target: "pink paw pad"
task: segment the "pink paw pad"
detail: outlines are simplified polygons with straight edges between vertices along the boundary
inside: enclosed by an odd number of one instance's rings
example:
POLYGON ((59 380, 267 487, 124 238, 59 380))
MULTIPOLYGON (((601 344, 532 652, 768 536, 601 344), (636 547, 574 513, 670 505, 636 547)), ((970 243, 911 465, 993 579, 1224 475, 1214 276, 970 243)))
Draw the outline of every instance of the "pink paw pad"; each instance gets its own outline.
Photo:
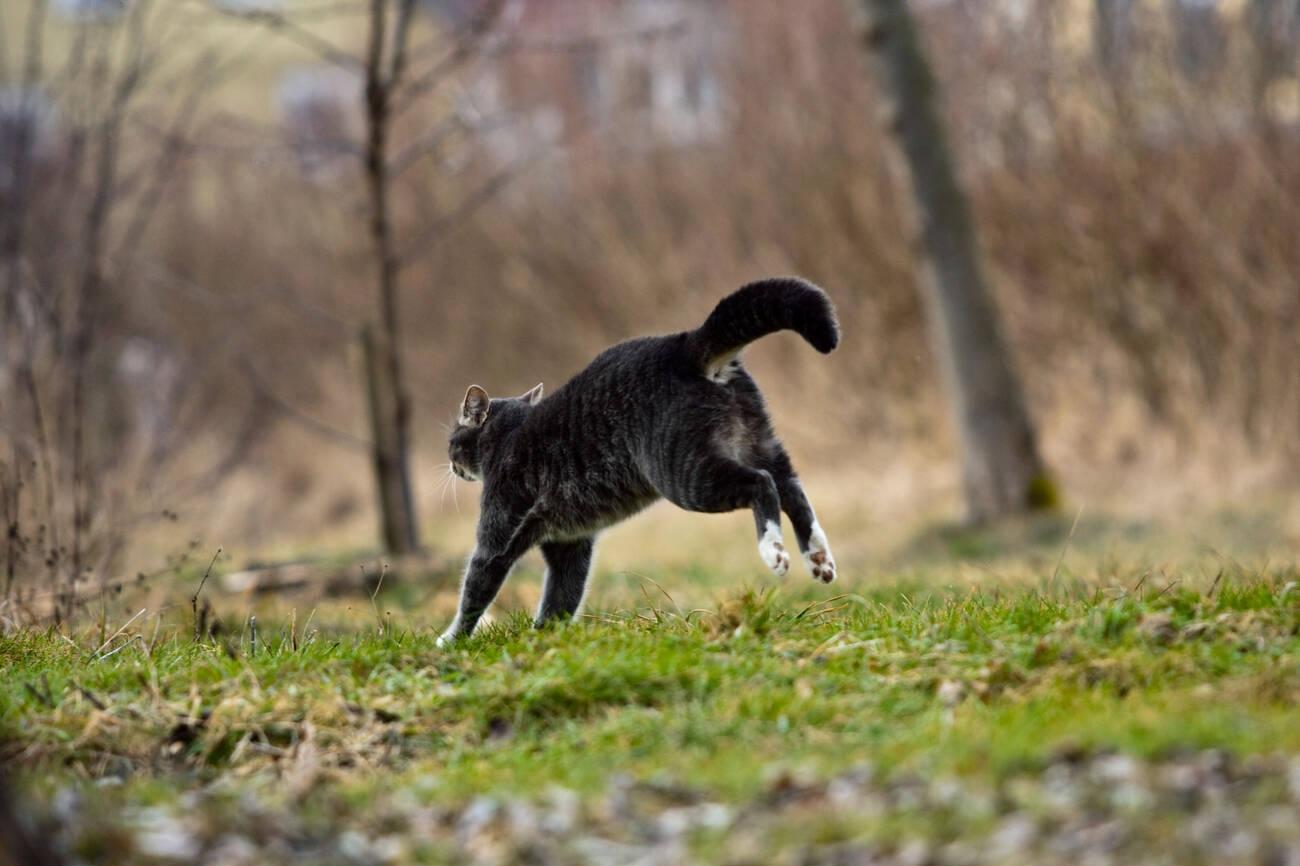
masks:
POLYGON ((783 544, 779 543, 774 544, 775 550, 775 563, 772 570, 779 575, 783 575, 788 571, 790 564, 790 556, 783 544))
POLYGON ((834 581, 836 577, 836 564, 825 551, 816 551, 808 554, 808 566, 813 578, 827 584, 834 581))

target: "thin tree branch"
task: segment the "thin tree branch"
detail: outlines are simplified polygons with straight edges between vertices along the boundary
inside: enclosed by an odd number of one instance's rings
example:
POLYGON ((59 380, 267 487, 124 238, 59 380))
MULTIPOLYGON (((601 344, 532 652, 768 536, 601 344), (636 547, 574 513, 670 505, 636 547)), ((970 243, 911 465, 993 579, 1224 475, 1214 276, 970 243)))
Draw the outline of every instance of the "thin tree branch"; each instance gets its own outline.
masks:
MULTIPOLYGON (((230 298, 156 262, 150 262, 147 269, 152 272, 152 278, 171 286, 177 286, 192 294, 204 304, 229 316, 232 320, 236 320, 259 302, 241 298, 230 298)), ((263 295, 270 294, 279 295, 289 307, 311 319, 317 320, 324 330, 332 336, 350 338, 356 333, 357 323, 348 321, 317 303, 306 298, 287 285, 267 284, 244 294, 263 295)))
POLYGON ((415 4, 415 0, 399 0, 398 12, 394 29, 392 56, 390 66, 386 76, 388 88, 394 86, 402 81, 405 73, 409 46, 409 37, 415 4))
POLYGON ((83 71, 87 55, 86 44, 90 30, 83 26, 76 28, 74 39, 67 51, 67 56, 62 68, 53 78, 51 82, 51 90, 56 93, 64 91, 83 71))
POLYGON ((370 11, 368 45, 364 67, 366 73, 367 93, 369 99, 371 90, 383 87, 386 83, 382 68, 384 55, 384 45, 387 28, 386 20, 388 0, 371 0, 370 11))
POLYGON ((267 401, 260 395, 245 415, 244 422, 234 435, 225 437, 230 444, 222 458, 211 465, 204 471, 187 480, 180 480, 173 486, 171 501, 185 502, 197 496, 206 495, 220 483, 241 463, 263 429, 263 410, 267 401))
POLYGON ((154 169, 149 187, 139 200, 118 246, 117 259, 132 255, 138 248, 140 240, 159 204, 173 173, 188 145, 186 134, 199 107, 201 98, 212 83, 218 67, 214 57, 208 56, 198 62, 193 71, 190 87, 162 141, 162 150, 151 163, 154 169))
POLYGON ((216 11, 225 16, 264 26, 280 34, 285 38, 310 51, 322 60, 351 72, 361 72, 364 67, 361 61, 352 54, 328 40, 321 37, 282 14, 264 9, 252 9, 248 10, 225 8, 218 4, 213 4, 216 11))
POLYGON ((274 393, 247 358, 243 358, 240 365, 250 385, 260 398, 264 400, 282 414, 300 424, 316 434, 346 447, 363 451, 367 451, 372 447, 369 441, 346 431, 341 430, 302 411, 274 393))
POLYGON ((436 219, 419 231, 405 245, 397 257, 398 268, 404 269, 437 246, 449 232, 494 198, 515 178, 541 156, 518 160, 495 174, 465 197, 458 205, 445 215, 436 219))
POLYGON ((457 132, 468 130, 470 126, 460 112, 454 112, 436 123, 390 160, 388 170, 389 176, 395 178, 399 176, 425 156, 436 151, 457 132))
POLYGON ((448 76, 473 57, 481 43, 490 33, 506 7, 508 0, 489 0, 488 5, 465 26, 453 39, 452 46, 427 69, 404 81, 394 82, 397 86, 393 95, 392 108, 394 114, 401 114, 421 96, 436 87, 448 76))
POLYGON ((28 164, 30 159, 35 125, 27 115, 34 110, 31 105, 43 65, 43 32, 47 0, 31 0, 24 45, 24 59, 19 100, 20 119, 15 139, 12 172, 16 180, 15 187, 8 206, 9 222, 0 252, 7 260, 3 312, 7 321, 16 311, 16 293, 24 234, 27 222, 28 164))
POLYGON ((362 0, 342 0, 342 2, 323 2, 313 6, 302 4, 294 4, 292 13, 295 20, 299 21, 308 20, 325 20, 347 16, 362 16, 368 13, 367 3, 362 0))
POLYGON ((24 66, 23 81, 24 87, 34 86, 40 77, 43 60, 43 32, 48 6, 47 0, 31 0, 24 51, 24 66))
POLYGON ((86 375, 92 340, 92 322, 98 311, 99 294, 104 281, 103 258, 106 229, 118 182, 120 135, 128 107, 147 73, 146 62, 148 58, 143 43, 144 23, 150 4, 142 0, 133 6, 127 28, 126 67, 112 91, 112 98, 99 127, 94 187, 84 220, 78 302, 71 351, 72 379, 71 411, 72 421, 72 569, 69 577, 74 583, 83 570, 83 535, 90 525, 90 504, 86 473, 85 414, 86 375))

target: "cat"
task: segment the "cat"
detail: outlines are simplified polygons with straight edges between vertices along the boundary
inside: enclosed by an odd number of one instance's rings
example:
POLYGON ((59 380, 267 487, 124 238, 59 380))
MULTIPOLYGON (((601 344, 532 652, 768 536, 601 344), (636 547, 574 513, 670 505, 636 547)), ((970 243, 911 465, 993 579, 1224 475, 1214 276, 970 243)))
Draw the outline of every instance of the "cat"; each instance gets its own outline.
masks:
POLYGON ((783 576, 791 565, 780 527, 781 510, 788 514, 807 568, 815 579, 830 584, 837 569, 826 537, 768 417, 758 386, 741 363, 739 352, 756 339, 781 330, 794 330, 822 354, 832 352, 840 340, 834 308, 824 290, 802 279, 789 277, 750 282, 722 300, 698 330, 629 340, 605 350, 558 391, 544 399, 542 383, 515 398, 492 398, 478 385, 468 387, 449 441, 450 469, 461 479, 483 482, 477 542, 462 581, 458 614, 438 642, 439 647, 472 632, 520 555, 539 544, 547 567, 535 625, 577 614, 582 604, 597 533, 664 498, 687 510, 714 513, 749 508, 754 512, 760 559, 774 574, 783 576))

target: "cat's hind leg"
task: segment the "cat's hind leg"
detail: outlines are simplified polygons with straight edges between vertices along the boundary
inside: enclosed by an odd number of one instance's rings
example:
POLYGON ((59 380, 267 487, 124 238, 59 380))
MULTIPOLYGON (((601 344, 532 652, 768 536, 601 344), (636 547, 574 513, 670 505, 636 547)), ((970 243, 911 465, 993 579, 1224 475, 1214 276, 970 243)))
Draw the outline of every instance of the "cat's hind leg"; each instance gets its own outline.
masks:
POLYGON ((780 496, 772 475, 767 471, 746 466, 724 455, 707 453, 693 455, 677 464, 671 483, 659 487, 664 496, 678 506, 691 511, 714 513, 750 508, 754 516, 757 533, 759 554, 765 565, 777 576, 784 576, 789 569, 790 557, 783 540, 780 523, 780 496))
POLYGON ((573 617, 581 606, 593 556, 594 540, 589 538, 574 541, 542 543, 541 548, 546 567, 542 596, 534 623, 539 627, 552 619, 573 617))
POLYGON ((782 508, 790 519, 806 567, 813 578, 824 583, 831 583, 837 576, 836 564, 831 551, 828 540, 802 487, 788 455, 779 443, 774 442, 765 466, 771 474, 777 487, 782 508))

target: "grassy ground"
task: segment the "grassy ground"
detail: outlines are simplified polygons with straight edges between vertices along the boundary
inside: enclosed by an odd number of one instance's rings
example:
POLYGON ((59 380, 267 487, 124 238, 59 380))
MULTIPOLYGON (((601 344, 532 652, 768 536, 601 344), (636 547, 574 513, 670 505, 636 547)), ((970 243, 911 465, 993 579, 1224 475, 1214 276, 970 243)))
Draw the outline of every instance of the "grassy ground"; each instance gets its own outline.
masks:
POLYGON ((256 622, 231 616, 217 636, 195 641, 187 603, 161 618, 68 633, 26 631, 0 637, 0 715, 7 763, 18 768, 61 846, 92 863, 729 863, 1300 862, 1300 585, 1292 565, 1244 566, 1210 554, 1164 570, 1073 553, 1078 574, 1051 561, 973 586, 941 552, 955 543, 968 557, 1007 541, 940 532, 919 542, 924 567, 829 597, 806 583, 721 590, 708 605, 688 610, 655 585, 566 627, 534 631, 523 614, 504 617, 464 644, 443 652, 397 591, 310 620, 264 609, 256 622))

